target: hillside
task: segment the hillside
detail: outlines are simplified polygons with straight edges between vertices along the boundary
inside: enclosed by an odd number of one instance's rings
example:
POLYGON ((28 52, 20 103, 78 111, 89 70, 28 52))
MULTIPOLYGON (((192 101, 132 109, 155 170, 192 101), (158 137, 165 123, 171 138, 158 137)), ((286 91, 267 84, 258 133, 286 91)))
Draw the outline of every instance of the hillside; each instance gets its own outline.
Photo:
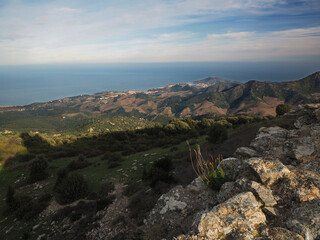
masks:
POLYGON ((320 73, 318 72, 300 80, 288 82, 272 83, 268 82, 250 81, 246 83, 240 83, 213 77, 208 78, 189 84, 175 84, 146 91, 148 92, 126 91, 111 91, 103 92, 92 95, 85 95, 70 97, 43 103, 36 103, 24 106, 8 107, 0 107, 0 126, 10 128, 10 124, 16 126, 16 121, 23 121, 34 118, 35 116, 43 118, 42 123, 50 121, 54 118, 68 119, 72 118, 77 119, 83 125, 83 119, 102 118, 117 116, 140 117, 155 121, 164 121, 173 117, 189 117, 210 115, 258 114, 263 116, 270 115, 275 115, 275 109, 278 104, 285 103, 295 106, 316 101, 320 95, 320 73))
POLYGON ((318 188, 319 122, 319 105, 308 105, 282 117, 270 119, 263 117, 222 117, 218 120, 211 119, 193 120, 189 118, 173 119, 167 124, 157 124, 136 130, 114 131, 82 136, 72 136, 24 133, 19 135, 8 131, 2 134, 4 151, 12 156, 0 164, 0 213, 0 234, 6 239, 67 239, 93 239, 150 240, 171 239, 183 234, 180 239, 221 239, 226 235, 235 237, 229 239, 247 239, 241 236, 268 236, 272 233, 279 237, 283 234, 298 236, 304 234, 304 229, 309 229, 311 234, 316 238, 319 231, 319 224, 312 224, 310 213, 319 220, 317 206, 320 193, 318 188), (197 143, 201 148, 204 157, 223 155, 226 159, 222 160, 226 176, 234 176, 218 190, 209 188, 198 178, 192 181, 197 176, 192 167, 186 139, 189 143, 191 149, 197 149, 197 143), (206 230, 217 229, 216 224, 211 224, 216 214, 221 218, 221 224, 226 224, 231 215, 235 222, 232 232, 217 230, 218 238, 207 237, 206 230), (226 140, 212 140, 212 129, 220 129, 225 126, 226 140), (261 229, 254 225, 250 233, 250 219, 256 219, 255 212, 259 212, 261 229), (290 223, 298 220, 303 228, 296 228, 290 223), (201 216, 208 216, 208 224, 200 220, 201 216), (242 210, 249 214, 245 218, 238 212, 242 210), (222 214, 227 209, 233 209, 229 215, 222 214), (234 196, 238 196, 236 201, 228 200, 234 196), (300 216, 302 211, 306 211, 306 216, 300 216), (276 229, 281 233, 273 233, 276 229))

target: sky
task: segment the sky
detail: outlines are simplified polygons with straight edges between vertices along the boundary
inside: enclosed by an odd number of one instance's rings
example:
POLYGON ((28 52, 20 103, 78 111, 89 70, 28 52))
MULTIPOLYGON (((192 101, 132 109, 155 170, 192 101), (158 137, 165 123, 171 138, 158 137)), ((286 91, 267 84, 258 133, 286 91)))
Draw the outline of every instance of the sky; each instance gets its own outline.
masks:
POLYGON ((73 63, 171 62, 230 62, 245 61, 249 62, 266 61, 289 61, 320 62, 320 0, 103 0, 0 0, 0 65, 56 64, 73 63))

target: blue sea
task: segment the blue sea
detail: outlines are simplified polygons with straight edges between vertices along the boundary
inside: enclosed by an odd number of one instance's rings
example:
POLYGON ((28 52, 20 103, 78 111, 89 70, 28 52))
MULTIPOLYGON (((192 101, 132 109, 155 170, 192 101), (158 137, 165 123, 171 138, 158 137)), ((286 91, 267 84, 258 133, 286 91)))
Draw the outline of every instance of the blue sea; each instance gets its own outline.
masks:
POLYGON ((125 90, 134 90, 145 91, 149 89, 168 85, 169 84, 190 82, 203 79, 209 76, 216 76, 221 78, 243 82, 254 80, 273 82, 277 82, 295 80, 302 78, 312 73, 320 70, 319 64, 285 62, 269 63, 265 62, 247 63, 207 63, 137 63, 125 64, 121 63, 117 64, 75 64, 53 65, 6 66, 0 66, 0 106, 24 105, 36 102, 43 102, 76 95, 87 94, 91 94, 104 91, 125 90))

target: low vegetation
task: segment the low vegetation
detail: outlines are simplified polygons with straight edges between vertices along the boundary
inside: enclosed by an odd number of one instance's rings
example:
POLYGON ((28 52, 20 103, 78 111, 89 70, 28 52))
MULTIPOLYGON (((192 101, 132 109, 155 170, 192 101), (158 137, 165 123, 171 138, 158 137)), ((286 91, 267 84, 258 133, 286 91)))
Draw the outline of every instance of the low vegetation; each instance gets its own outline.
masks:
POLYGON ((221 155, 220 155, 215 159, 211 156, 210 160, 205 159, 202 155, 201 150, 199 146, 197 146, 197 148, 193 150, 195 155, 195 162, 192 158, 192 151, 189 147, 190 155, 190 157, 193 168, 198 177, 208 186, 214 190, 215 190, 219 191, 222 185, 226 182, 233 181, 232 176, 226 175, 223 169, 223 166, 219 163, 221 163, 221 155))
MULTIPOLYGON (((132 219, 141 225, 159 196, 175 184, 185 184, 195 177, 188 159, 188 148, 184 141, 188 140, 193 149, 197 144, 212 146, 219 146, 227 143, 239 129, 245 128, 257 123, 257 129, 264 124, 273 121, 286 121, 282 118, 276 119, 267 117, 247 116, 228 117, 216 116, 212 118, 204 118, 194 119, 188 118, 172 119, 166 124, 154 123, 144 128, 118 131, 113 131, 96 134, 87 134, 83 136, 69 134, 25 133, 15 136, 26 150, 8 158, 0 174, 1 183, 0 190, 0 198, 9 200, 0 202, 0 209, 8 219, 0 224, 5 227, 0 231, 2 235, 12 226, 16 226, 15 218, 23 222, 21 231, 6 234, 12 238, 20 238, 23 234, 32 236, 45 230, 29 231, 39 219, 39 215, 50 204, 51 198, 67 206, 56 214, 54 219, 60 219, 64 216, 76 224, 80 238, 85 231, 94 226, 96 212, 109 206, 115 199, 113 193, 114 187, 111 181, 128 182, 127 194, 129 203, 128 210, 132 219), (209 145, 205 142, 207 137, 210 141, 209 145), (77 204, 73 202, 79 200, 77 204)), ((207 183, 213 188, 219 188, 228 177, 214 165, 206 177, 211 180, 207 183)), ((50 223, 52 219, 45 219, 50 223)))
POLYGON ((55 191, 57 194, 57 199, 59 203, 64 204, 70 203, 75 201, 76 200, 87 197, 89 193, 89 190, 88 185, 86 181, 82 175, 76 173, 72 173, 70 174, 66 174, 64 178, 59 181, 61 182, 56 185, 55 191))
POLYGON ((290 105, 286 104, 281 104, 276 107, 276 112, 277 116, 282 116, 290 111, 291 109, 290 105))

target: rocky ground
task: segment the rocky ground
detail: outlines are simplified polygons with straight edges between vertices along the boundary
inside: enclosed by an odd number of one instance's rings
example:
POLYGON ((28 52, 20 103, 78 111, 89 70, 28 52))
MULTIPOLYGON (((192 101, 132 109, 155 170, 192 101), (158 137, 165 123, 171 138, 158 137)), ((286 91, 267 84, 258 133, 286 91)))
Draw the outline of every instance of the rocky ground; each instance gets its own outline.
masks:
MULTIPOLYGON (((218 192, 208 188, 198 177, 185 187, 178 185, 160 197, 154 206, 146 197, 142 203, 142 207, 148 209, 139 224, 132 217, 132 212, 129 208, 130 200, 122 191, 126 188, 121 183, 117 184, 114 192, 115 200, 109 207, 99 212, 87 221, 93 226, 89 228, 87 222, 75 229, 77 222, 63 222, 55 227, 58 234, 45 237, 52 239, 59 239, 67 233, 71 236, 76 236, 74 230, 80 232, 82 227, 86 227, 85 239, 128 239, 133 240, 146 239, 154 240, 158 239, 195 240, 215 239, 258 240, 320 240, 320 104, 302 106, 297 110, 288 114, 296 118, 295 129, 289 130, 278 127, 261 128, 249 147, 242 147, 237 149, 232 158, 223 159, 220 165, 229 176, 235 174, 234 181, 224 183, 218 192)), ((144 196, 148 196, 148 189, 144 196)))
POLYGON ((144 223, 144 228, 149 229, 158 225, 164 227, 169 233, 165 239, 171 239, 176 229, 186 234, 174 238, 178 240, 223 239, 235 239, 244 240, 255 239, 286 240, 320 240, 320 234, 320 104, 300 107, 297 111, 289 113, 298 117, 295 123, 296 129, 286 130, 279 127, 262 128, 249 147, 237 149, 234 158, 224 159, 221 164, 227 174, 236 171, 238 175, 233 182, 223 184, 219 192, 210 189, 198 178, 186 187, 177 186, 167 193, 162 195, 144 223))

